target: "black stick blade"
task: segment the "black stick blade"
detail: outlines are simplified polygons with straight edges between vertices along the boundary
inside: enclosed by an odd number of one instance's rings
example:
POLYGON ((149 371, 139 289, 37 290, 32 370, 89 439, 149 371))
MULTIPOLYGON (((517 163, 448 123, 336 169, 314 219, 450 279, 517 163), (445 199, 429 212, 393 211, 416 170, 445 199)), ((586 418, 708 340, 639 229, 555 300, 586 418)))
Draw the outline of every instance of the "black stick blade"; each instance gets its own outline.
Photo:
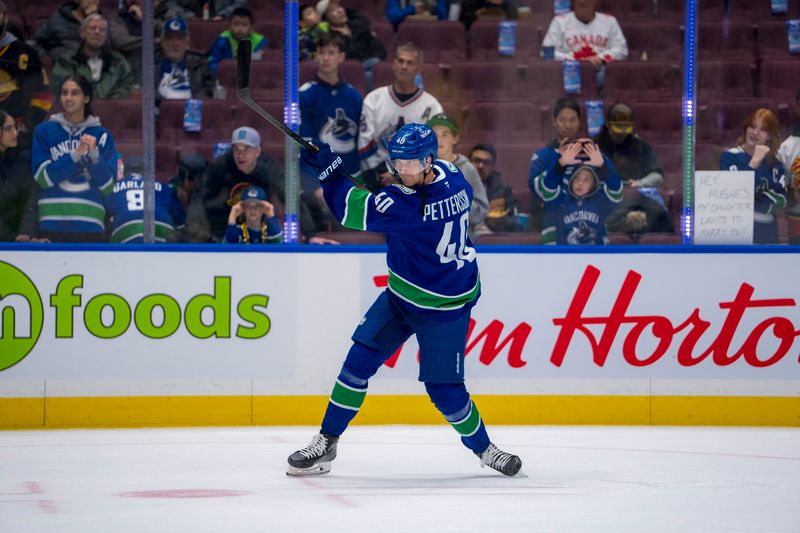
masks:
POLYGON ((252 44, 249 39, 243 39, 239 41, 237 49, 237 73, 236 82, 237 90, 248 89, 249 87, 249 82, 251 58, 252 44))

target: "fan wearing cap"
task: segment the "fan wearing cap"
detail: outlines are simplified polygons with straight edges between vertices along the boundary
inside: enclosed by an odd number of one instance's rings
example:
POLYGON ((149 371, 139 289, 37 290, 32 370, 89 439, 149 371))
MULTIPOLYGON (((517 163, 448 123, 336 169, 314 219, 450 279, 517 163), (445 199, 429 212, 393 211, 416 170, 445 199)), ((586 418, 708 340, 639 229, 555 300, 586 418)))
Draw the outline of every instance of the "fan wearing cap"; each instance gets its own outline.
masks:
MULTIPOLYGON (((210 163, 207 168, 190 205, 188 217, 188 231, 191 242, 221 242, 225 234, 230 208, 227 202, 234 186, 245 183, 257 186, 265 191, 268 201, 278 208, 285 203, 285 177, 283 165, 261 152, 261 137, 256 130, 245 125, 234 130, 231 139, 231 149, 210 163)), ((299 201, 298 212, 300 231, 307 242, 320 244, 334 242, 317 236, 313 221, 306 205, 299 201)))
POLYGON ((470 237, 474 239, 478 235, 491 232, 486 225, 486 219, 489 209, 487 194, 480 176, 475 168, 466 156, 455 152, 455 147, 459 140, 459 130, 456 121, 442 112, 431 118, 426 124, 435 131, 438 141, 438 158, 455 164, 462 172, 473 191, 473 199, 470 207, 469 224, 470 237))
POLYGON ((214 80, 207 58, 202 55, 189 51, 189 36, 187 23, 184 19, 176 17, 166 20, 162 28, 162 35, 160 43, 160 51, 156 57, 155 64, 158 71, 156 76, 157 92, 157 102, 162 99, 181 100, 192 98, 210 98, 213 94, 214 80))
POLYGON ((604 165, 603 157, 596 145, 592 144, 573 143, 564 147, 562 156, 568 163, 565 175, 557 172, 548 173, 537 179, 537 189, 544 193, 544 218, 541 241, 545 244, 573 244, 596 245, 607 244, 606 218, 622 199, 622 184, 612 165, 607 165, 608 176, 607 180, 601 180, 597 170, 604 165), (580 159, 578 155, 583 152, 588 155, 588 159, 580 159))
POLYGON ((234 244, 272 244, 282 242, 283 237, 281 227, 275 213, 274 205, 269 203, 264 190, 256 186, 249 186, 235 193, 230 201, 232 205, 228 220, 228 225, 226 230, 224 242, 234 244))

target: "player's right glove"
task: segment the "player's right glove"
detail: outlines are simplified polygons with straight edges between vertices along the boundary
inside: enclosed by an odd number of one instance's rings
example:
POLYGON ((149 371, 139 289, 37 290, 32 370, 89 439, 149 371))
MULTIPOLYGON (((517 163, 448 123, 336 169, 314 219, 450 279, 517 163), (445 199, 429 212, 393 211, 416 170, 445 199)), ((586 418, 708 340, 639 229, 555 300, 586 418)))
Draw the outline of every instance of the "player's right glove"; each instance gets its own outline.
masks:
POLYGON ((306 149, 301 150, 300 157, 300 162, 301 170, 310 176, 314 176, 321 181, 326 179, 337 172, 342 170, 343 161, 340 155, 338 154, 327 144, 319 142, 314 144, 319 147, 319 151, 315 153, 310 150, 306 149))

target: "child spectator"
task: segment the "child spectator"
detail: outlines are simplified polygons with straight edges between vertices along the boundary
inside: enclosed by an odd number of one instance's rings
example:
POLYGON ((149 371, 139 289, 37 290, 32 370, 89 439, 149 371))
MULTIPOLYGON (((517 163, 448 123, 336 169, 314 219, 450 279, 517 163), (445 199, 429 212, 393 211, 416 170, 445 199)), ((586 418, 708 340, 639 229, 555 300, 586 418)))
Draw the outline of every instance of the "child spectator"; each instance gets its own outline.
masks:
POLYGON ((486 218, 486 225, 492 232, 512 232, 517 230, 517 201, 510 186, 502 181, 501 174, 495 170, 496 156, 496 150, 492 145, 481 143, 472 147, 469 155, 470 161, 476 169, 485 188, 490 208, 486 218))
POLYGON ((583 139, 578 142, 568 144, 562 148, 562 158, 567 165, 562 165, 554 172, 546 172, 535 179, 535 191, 545 200, 542 244, 607 244, 606 217, 622 199, 622 182, 611 164, 605 161, 598 147, 590 139, 583 139), (598 169, 606 165, 608 179, 602 182, 598 175, 598 169))
POLYGON ((282 242, 283 235, 273 204, 269 203, 264 190, 256 186, 249 186, 242 191, 229 201, 232 205, 228 221, 224 242, 234 244, 272 244, 282 242))
POLYGON ((298 53, 300 61, 312 59, 314 53, 317 48, 320 37, 329 32, 329 23, 322 21, 314 6, 310 4, 304 4, 299 7, 299 17, 298 53))
POLYGON ((218 64, 222 59, 236 58, 239 40, 248 39, 252 42, 252 60, 260 60, 268 41, 265 36, 253 30, 254 18, 252 13, 247 7, 238 7, 232 11, 229 19, 230 25, 228 30, 222 32, 215 41, 210 51, 209 62, 212 72, 216 74, 218 64))
POLYGON ((745 121, 741 134, 737 139, 737 146, 724 151, 720 160, 720 170, 743 171, 754 170, 755 182, 755 204, 753 238, 753 244, 777 244, 779 240, 777 222, 774 215, 786 205, 785 170, 777 155, 780 141, 778 120, 772 112, 765 108, 759 108, 749 114, 745 121))

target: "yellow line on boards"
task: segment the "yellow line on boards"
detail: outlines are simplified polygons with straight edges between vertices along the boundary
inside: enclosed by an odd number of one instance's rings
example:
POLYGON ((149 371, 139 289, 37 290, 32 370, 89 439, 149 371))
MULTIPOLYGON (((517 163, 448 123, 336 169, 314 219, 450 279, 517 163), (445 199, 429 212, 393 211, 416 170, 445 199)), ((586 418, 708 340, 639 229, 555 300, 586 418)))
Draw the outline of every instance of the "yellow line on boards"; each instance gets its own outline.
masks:
MULTIPOLYGON (((84 397, 0 398, 0 429, 39 429, 62 428, 286 425, 319 425, 329 399, 323 396, 135 396, 131 397, 84 397)), ((722 426, 783 426, 800 427, 800 397, 640 396, 476 395, 474 399, 483 418, 489 425, 699 425, 722 426)), ((389 424, 444 424, 444 419, 425 395, 368 395, 354 423, 374 425, 389 424)))

